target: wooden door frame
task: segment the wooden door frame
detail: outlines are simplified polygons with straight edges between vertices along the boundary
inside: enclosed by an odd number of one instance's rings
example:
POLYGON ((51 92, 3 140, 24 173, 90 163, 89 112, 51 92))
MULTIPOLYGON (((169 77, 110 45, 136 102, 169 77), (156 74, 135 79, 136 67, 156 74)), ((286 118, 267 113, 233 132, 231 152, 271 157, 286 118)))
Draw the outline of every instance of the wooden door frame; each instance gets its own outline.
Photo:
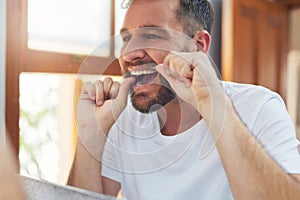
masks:
POLYGON ((4 30, 0 32, 0 82, 1 80, 0 87, 0 139, 4 140, 5 138, 5 121, 4 123, 5 115, 5 77, 6 51, 6 0, 0 0, 0 30, 4 30))

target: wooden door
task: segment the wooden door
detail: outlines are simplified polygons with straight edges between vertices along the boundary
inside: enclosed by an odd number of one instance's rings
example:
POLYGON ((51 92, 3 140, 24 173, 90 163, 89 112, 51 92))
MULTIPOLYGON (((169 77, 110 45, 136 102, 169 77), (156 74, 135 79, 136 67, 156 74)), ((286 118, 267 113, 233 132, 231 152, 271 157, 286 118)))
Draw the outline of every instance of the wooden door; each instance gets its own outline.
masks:
POLYGON ((265 0, 227 0, 223 2, 223 28, 222 67, 223 77, 225 80, 262 85, 281 94, 285 99, 286 95, 286 69, 288 22, 288 18, 289 4, 278 2, 272 2, 265 0))

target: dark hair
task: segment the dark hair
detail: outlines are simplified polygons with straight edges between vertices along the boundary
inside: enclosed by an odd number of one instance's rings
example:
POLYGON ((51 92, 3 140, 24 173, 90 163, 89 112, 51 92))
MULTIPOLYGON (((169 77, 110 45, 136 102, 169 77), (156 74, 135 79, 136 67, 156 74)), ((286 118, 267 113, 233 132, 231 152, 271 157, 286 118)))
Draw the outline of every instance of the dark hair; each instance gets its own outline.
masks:
POLYGON ((176 12, 176 14, 177 20, 181 22, 183 26, 184 30, 185 33, 191 37, 195 35, 197 31, 202 30, 207 30, 210 34, 214 20, 214 12, 212 7, 209 1, 207 0, 179 0, 179 6, 176 12))
MULTIPOLYGON (((214 12, 212 6, 208 0, 179 0, 179 6, 176 12, 176 17, 178 21, 182 23, 184 30, 184 31, 188 36, 192 37, 200 30, 207 30, 210 34, 214 20, 214 12)), ((134 0, 124 0, 122 3, 122 7, 124 7, 128 8, 130 5, 134 0)))

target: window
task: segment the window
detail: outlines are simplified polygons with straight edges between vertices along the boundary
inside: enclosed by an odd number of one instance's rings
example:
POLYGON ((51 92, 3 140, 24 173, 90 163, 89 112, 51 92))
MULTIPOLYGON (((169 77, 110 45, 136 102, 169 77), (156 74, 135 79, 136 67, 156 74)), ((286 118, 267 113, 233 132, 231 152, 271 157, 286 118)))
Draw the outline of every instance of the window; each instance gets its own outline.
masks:
POLYGON ((6 118, 7 134, 11 139, 17 155, 20 159, 20 173, 58 183, 65 183, 74 151, 76 137, 74 135, 76 128, 74 124, 73 101, 74 96, 78 95, 78 89, 74 94, 74 88, 79 88, 82 83, 78 78, 78 73, 83 73, 85 79, 92 79, 99 78, 99 73, 120 76, 120 70, 117 59, 119 46, 112 37, 119 32, 126 9, 121 8, 122 0, 23 0, 9 0, 7 4, 8 15, 7 44, 6 111, 6 118), (86 69, 81 67, 82 63, 90 64, 86 69), (87 58, 86 62, 82 62, 87 58))

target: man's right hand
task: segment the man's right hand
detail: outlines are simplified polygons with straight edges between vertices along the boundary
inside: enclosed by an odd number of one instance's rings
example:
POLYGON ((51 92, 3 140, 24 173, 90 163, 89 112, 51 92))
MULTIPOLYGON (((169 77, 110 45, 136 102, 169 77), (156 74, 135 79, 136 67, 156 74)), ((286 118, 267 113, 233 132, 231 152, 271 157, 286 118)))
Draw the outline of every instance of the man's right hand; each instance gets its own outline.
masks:
POLYGON ((67 184, 100 193, 103 193, 100 169, 101 169, 101 163, 100 161, 107 135, 111 127, 126 106, 128 93, 132 83, 134 82, 134 78, 125 79, 122 84, 115 82, 110 78, 106 78, 102 81, 97 81, 94 83, 87 82, 83 87, 80 97, 77 110, 78 137, 75 156, 67 184))
POLYGON ((99 159, 102 151, 101 145, 104 141, 111 127, 117 119, 126 106, 128 93, 134 78, 128 78, 124 80, 121 85, 119 82, 113 81, 111 77, 106 77, 103 81, 99 80, 94 83, 88 82, 84 84, 80 97, 78 104, 77 112, 78 134, 79 138, 87 150, 99 159))

